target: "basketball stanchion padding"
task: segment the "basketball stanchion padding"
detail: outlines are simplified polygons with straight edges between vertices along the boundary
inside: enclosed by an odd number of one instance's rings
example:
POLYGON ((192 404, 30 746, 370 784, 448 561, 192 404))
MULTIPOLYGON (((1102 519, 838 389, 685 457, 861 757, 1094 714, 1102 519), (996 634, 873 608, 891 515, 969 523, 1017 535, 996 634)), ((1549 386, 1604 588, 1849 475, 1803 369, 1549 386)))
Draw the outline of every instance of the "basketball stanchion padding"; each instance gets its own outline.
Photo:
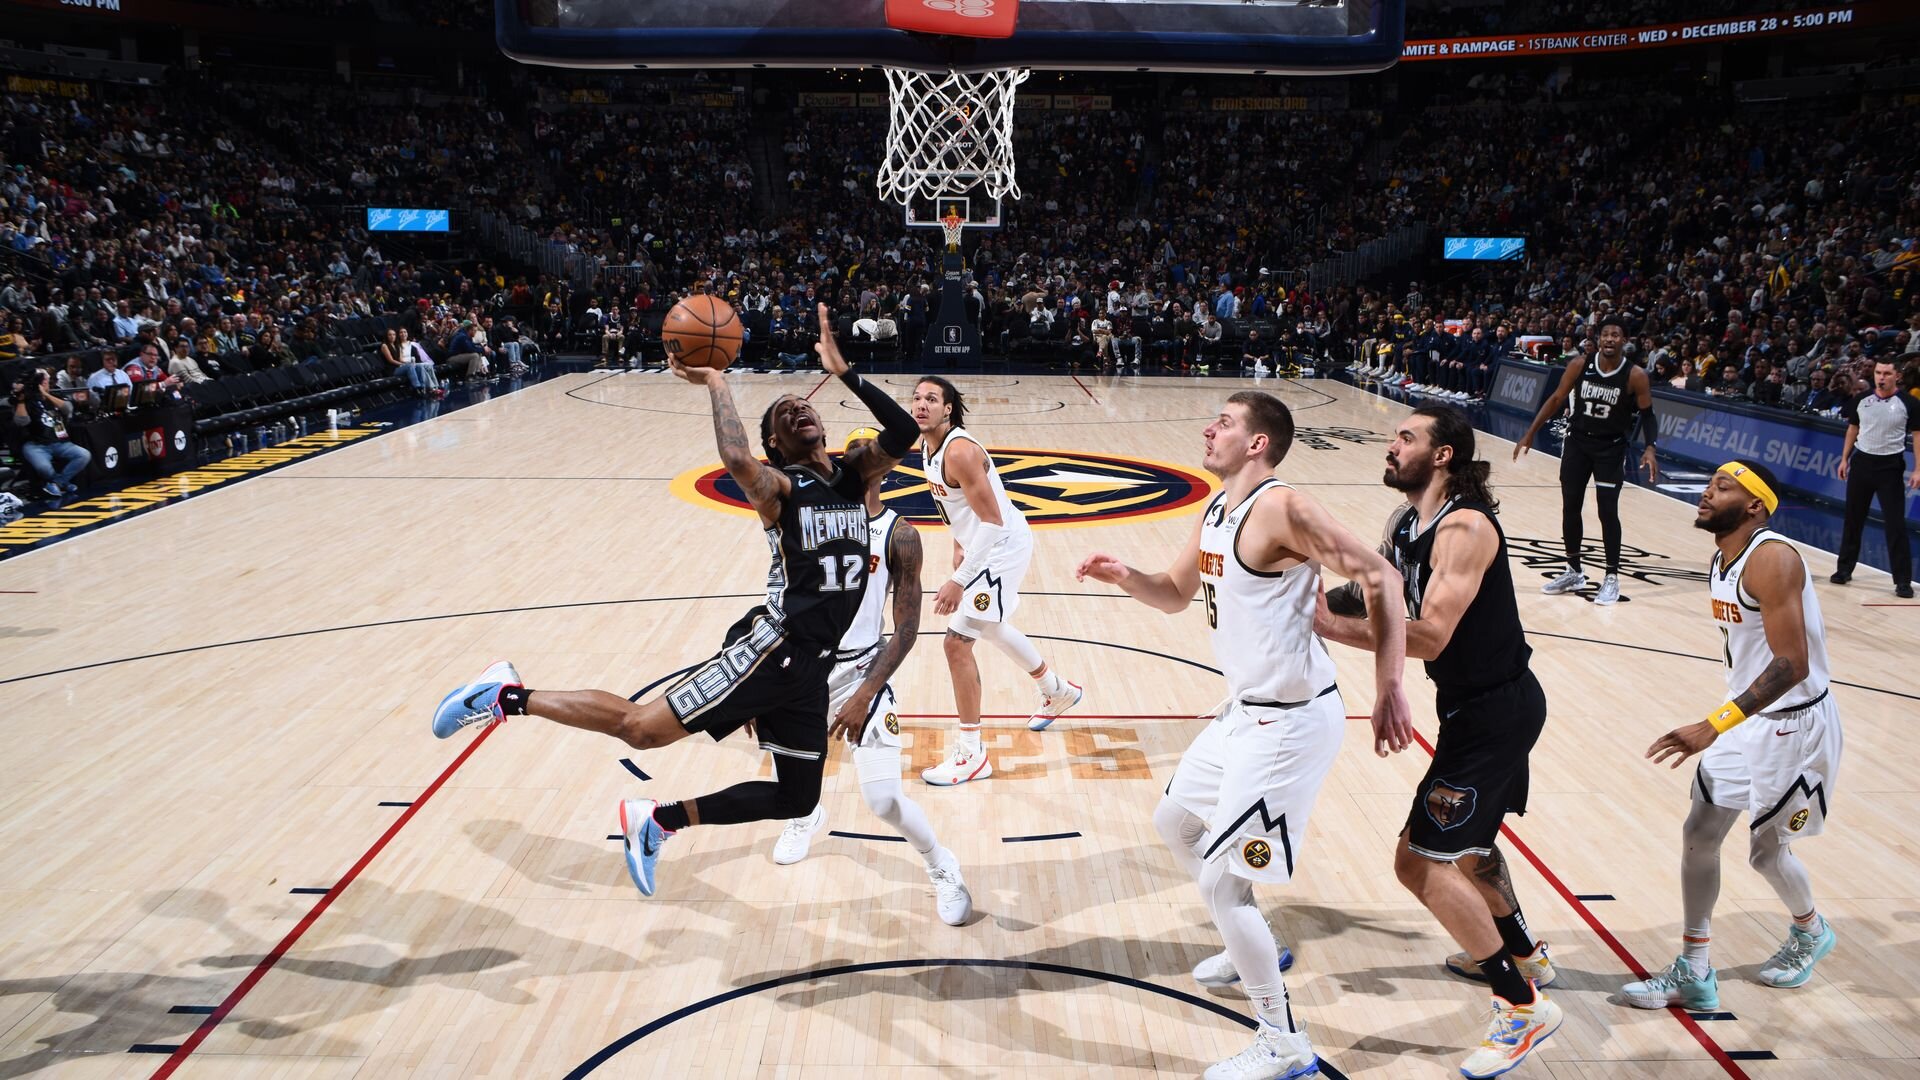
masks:
POLYGON ((887 24, 893 29, 950 36, 1003 39, 1013 37, 1017 23, 1019 0, 888 0, 886 7, 887 24))

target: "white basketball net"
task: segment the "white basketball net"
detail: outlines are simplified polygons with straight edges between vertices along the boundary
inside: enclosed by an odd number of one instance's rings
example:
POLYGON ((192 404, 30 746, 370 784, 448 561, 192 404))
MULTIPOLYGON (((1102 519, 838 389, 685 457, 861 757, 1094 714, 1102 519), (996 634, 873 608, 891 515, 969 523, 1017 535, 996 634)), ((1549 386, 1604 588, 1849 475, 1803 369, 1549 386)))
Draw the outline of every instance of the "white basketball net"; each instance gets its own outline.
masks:
POLYGON ((961 194, 981 186, 992 198, 1019 197, 1013 151, 1013 124, 1016 89, 1031 73, 1024 68, 971 73, 933 73, 889 68, 890 117, 885 156, 877 177, 880 196, 894 202, 961 194))

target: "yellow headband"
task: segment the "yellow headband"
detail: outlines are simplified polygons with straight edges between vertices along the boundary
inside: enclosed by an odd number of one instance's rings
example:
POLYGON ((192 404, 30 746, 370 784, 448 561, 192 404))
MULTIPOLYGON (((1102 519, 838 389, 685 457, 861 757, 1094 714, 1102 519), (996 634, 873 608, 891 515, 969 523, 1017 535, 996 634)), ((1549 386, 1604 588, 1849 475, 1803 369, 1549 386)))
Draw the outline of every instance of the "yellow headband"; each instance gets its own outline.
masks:
POLYGON ((854 443, 863 440, 877 440, 881 433, 876 429, 869 427, 860 427, 851 432, 847 439, 846 448, 851 449, 854 443))
POLYGON ((1717 471, 1728 475, 1764 504, 1769 514, 1775 513, 1780 499, 1765 481, 1751 469, 1737 463, 1730 462, 1721 466, 1717 471))

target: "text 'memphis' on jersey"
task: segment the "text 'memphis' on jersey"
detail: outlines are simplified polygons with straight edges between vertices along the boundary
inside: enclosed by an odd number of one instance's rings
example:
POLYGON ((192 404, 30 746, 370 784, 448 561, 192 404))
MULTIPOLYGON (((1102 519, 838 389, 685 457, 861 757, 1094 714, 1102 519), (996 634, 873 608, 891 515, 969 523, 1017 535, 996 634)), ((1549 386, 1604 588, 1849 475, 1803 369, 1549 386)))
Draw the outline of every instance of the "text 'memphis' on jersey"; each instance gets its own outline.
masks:
POLYGON ((1432 547, 1442 521, 1453 512, 1480 512, 1495 528, 1499 543, 1494 558, 1484 572, 1477 592, 1460 618, 1446 646, 1436 658, 1425 662, 1425 670, 1440 692, 1451 694, 1493 687, 1510 682, 1526 670, 1531 653, 1518 612, 1504 534, 1491 507, 1481 503, 1449 499, 1431 522, 1421 525, 1417 509, 1409 505, 1392 527, 1391 538, 1394 562, 1403 579, 1408 618, 1419 620, 1432 572, 1432 547))
POLYGON ((864 504, 865 483, 856 473, 836 467, 829 478, 804 465, 788 465, 782 469, 793 483, 775 524, 765 529, 772 555, 765 607, 787 637, 828 648, 836 646, 853 622, 865 593, 869 568, 869 525, 864 504))
POLYGON ((1623 439, 1628 435, 1637 416, 1636 404, 1630 390, 1630 378, 1635 366, 1624 358, 1612 373, 1601 373, 1597 357, 1586 364, 1576 385, 1570 405, 1572 412, 1572 429, 1575 434, 1601 440, 1623 439))
POLYGON ((1313 698, 1335 682, 1335 669, 1323 642, 1313 631, 1321 567, 1312 560, 1282 572, 1253 571, 1241 561, 1236 546, 1242 526, 1260 497, 1285 484, 1268 478, 1236 507, 1226 507, 1224 490, 1215 496, 1203 516, 1198 560, 1203 596, 1215 655, 1227 679, 1231 699, 1252 702, 1302 702, 1313 698))

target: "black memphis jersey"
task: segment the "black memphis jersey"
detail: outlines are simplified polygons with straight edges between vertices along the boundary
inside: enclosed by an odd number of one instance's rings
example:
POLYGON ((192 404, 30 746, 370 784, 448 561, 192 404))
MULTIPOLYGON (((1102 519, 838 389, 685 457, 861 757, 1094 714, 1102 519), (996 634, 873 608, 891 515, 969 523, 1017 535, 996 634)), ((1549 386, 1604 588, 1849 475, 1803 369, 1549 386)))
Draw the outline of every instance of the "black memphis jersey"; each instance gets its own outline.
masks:
POLYGON ((1630 377, 1635 365, 1623 358, 1612 374, 1601 374, 1597 356, 1586 363, 1570 400, 1573 433, 1596 440, 1612 441, 1626 438, 1637 415, 1637 409, 1629 388, 1630 377))
POLYGON ((827 478, 805 465, 784 466, 793 488, 783 503, 777 523, 765 530, 772 555, 765 608, 788 638, 830 649, 836 646, 856 616, 864 594, 869 553, 868 520, 864 502, 865 481, 856 473, 837 466, 827 478))
POLYGON ((1425 662, 1426 673, 1443 695, 1475 691, 1505 684, 1526 672, 1531 652, 1519 618, 1504 534, 1492 509, 1482 503, 1450 499, 1431 522, 1418 531, 1418 510, 1409 506, 1391 530, 1392 558, 1403 577, 1408 618, 1419 619, 1425 591, 1432 575, 1431 552, 1442 519, 1456 511, 1478 511, 1493 524, 1499 539, 1495 557, 1483 574, 1478 592, 1470 602, 1440 656, 1425 662))

